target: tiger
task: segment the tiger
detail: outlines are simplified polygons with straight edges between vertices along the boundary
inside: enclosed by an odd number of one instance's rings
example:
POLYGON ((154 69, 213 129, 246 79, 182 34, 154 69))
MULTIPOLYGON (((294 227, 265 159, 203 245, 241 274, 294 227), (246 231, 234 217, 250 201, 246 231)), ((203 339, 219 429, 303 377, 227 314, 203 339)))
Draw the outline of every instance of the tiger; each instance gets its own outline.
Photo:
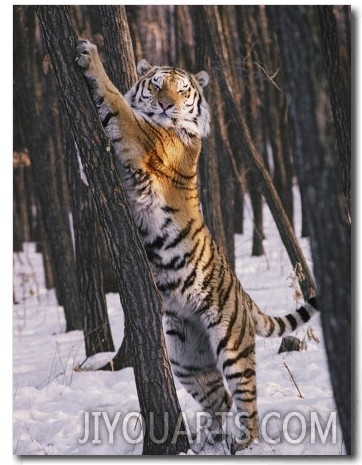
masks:
POLYGON ((210 80, 205 70, 194 74, 178 68, 167 66, 153 66, 143 58, 137 65, 139 80, 125 95, 121 94, 107 76, 95 45, 85 39, 80 39, 77 48, 77 61, 86 79, 102 125, 114 150, 133 214, 150 264, 152 273, 163 302, 163 326, 168 354, 173 372, 187 391, 212 418, 212 429, 220 426, 220 414, 229 412, 233 404, 242 417, 244 428, 233 444, 234 450, 245 448, 258 438, 258 422, 255 363, 255 335, 270 337, 287 334, 306 322, 317 312, 316 298, 312 297, 296 311, 284 317, 274 317, 264 314, 244 289, 220 248, 213 238, 204 220, 198 193, 197 170, 202 141, 210 132, 210 111, 204 95, 204 89, 210 80))

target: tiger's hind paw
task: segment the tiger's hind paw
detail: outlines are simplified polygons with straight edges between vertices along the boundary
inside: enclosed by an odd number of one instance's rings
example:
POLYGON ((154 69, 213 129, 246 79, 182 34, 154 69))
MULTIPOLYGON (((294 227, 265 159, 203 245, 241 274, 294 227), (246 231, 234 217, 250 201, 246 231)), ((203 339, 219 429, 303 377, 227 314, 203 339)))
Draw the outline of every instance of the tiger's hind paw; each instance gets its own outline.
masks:
POLYGON ((226 442, 231 455, 235 455, 237 451, 238 452, 244 450, 249 447, 250 447, 254 444, 258 444, 258 439, 256 436, 246 435, 243 437, 239 438, 233 435, 229 435, 226 439, 226 442))

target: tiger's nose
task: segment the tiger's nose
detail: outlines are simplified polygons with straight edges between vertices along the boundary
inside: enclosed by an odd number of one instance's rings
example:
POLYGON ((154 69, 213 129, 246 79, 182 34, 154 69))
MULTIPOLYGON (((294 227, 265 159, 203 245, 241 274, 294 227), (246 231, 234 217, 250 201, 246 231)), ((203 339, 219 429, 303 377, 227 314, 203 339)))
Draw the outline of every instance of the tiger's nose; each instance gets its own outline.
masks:
POLYGON ((159 100, 159 102, 158 102, 161 107, 163 111, 165 111, 173 107, 174 105, 175 104, 170 101, 166 100, 159 100))

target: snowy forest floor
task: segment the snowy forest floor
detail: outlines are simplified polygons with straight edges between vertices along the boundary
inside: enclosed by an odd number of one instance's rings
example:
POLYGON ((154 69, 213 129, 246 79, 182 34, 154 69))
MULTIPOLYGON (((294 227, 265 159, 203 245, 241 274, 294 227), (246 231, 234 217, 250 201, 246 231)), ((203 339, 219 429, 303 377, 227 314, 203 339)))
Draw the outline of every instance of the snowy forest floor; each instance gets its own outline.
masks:
MULTIPOLYGON (((24 252, 14 254, 14 292, 18 303, 14 305, 13 322, 13 452, 17 455, 138 455, 142 453, 142 442, 134 445, 125 439, 121 424, 115 431, 112 445, 105 426, 101 427, 99 444, 92 443, 93 436, 83 444, 78 441, 84 437, 84 412, 107 412, 111 422, 117 412, 121 412, 123 417, 129 412, 139 412, 137 395, 132 368, 112 373, 91 370, 111 358, 113 354, 101 354, 86 361, 82 368, 89 368, 80 372, 78 368, 85 360, 83 334, 78 331, 64 333, 65 323, 62 308, 58 306, 53 291, 45 290, 41 256, 35 252, 34 244, 24 244, 24 252)), ((338 419, 333 424, 333 414, 336 410, 331 389, 320 318, 317 314, 310 323, 293 334, 306 343, 305 351, 278 354, 281 338, 265 339, 258 337, 256 341, 258 406, 260 421, 265 427, 265 434, 279 442, 272 444, 262 437, 258 443, 239 453, 245 455, 342 455, 344 450, 338 419), (307 332, 310 326, 316 339, 309 339, 307 332), (332 418, 329 431, 323 439, 323 434, 332 418), (316 437, 313 442, 313 423, 316 437)), ((298 304, 293 298, 294 290, 290 285, 291 265, 268 209, 264 207, 265 229, 265 257, 251 257, 252 222, 251 208, 247 203, 245 213, 245 233, 235 237, 236 272, 244 288, 265 313, 281 316, 295 309, 298 304)), ((123 335, 123 314, 117 294, 107 294, 107 302, 113 337, 116 347, 120 345, 123 335)), ((176 379, 176 387, 182 411, 186 414, 191 429, 195 429, 195 414, 201 409, 176 379)), ((201 455, 217 455, 230 454, 224 442, 206 444, 197 452, 201 455)), ((134 416, 127 425, 130 436, 137 437, 138 420, 134 416)), ((295 195, 296 229, 300 237, 300 212, 299 197, 295 195)), ((308 262, 312 268, 308 239, 300 239, 301 245, 308 262)))

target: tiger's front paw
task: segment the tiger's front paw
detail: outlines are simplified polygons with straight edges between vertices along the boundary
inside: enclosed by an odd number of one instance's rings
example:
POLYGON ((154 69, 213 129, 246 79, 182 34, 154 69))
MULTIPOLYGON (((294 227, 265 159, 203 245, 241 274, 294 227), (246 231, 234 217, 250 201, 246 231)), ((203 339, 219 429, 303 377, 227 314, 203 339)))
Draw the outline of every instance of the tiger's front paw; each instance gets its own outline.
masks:
POLYGON ((98 51, 96 45, 92 44, 89 40, 85 39, 79 39, 78 44, 76 48, 77 54, 77 60, 76 58, 77 63, 84 71, 91 70, 96 67, 99 61, 98 51))

